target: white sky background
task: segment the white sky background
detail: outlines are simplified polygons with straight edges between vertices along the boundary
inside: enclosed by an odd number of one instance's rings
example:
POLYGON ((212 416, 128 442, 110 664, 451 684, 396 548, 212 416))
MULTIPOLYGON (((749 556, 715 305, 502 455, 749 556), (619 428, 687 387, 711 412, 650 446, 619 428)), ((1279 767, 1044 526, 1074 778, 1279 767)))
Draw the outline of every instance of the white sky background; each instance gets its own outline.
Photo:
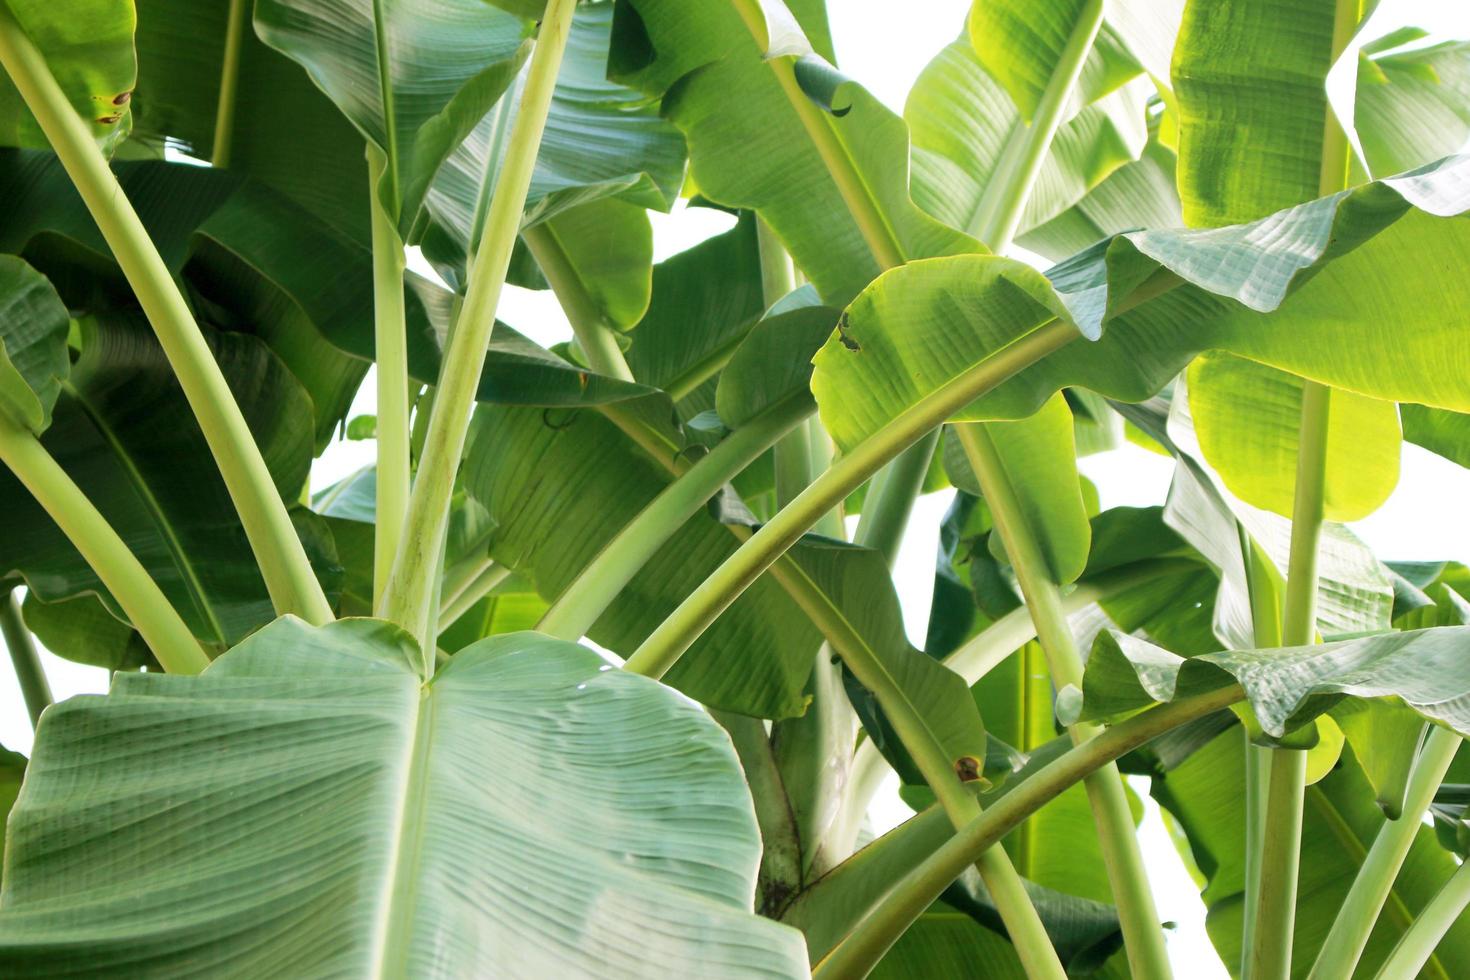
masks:
MULTIPOLYGON (((827 0, 839 66, 898 112, 910 86, 927 62, 960 32, 970 0, 827 0)), ((1470 499, 1470 472, 1406 443, 1399 488, 1382 509, 1353 528, 1382 559, 1470 560, 1470 522, 1466 519, 1465 502, 1470 499)), ((1161 914, 1179 924, 1169 937, 1169 948, 1178 974, 1199 980, 1228 977, 1207 938, 1198 890, 1178 858, 1154 804, 1150 800, 1140 835, 1161 914)), ((910 636, 921 645, 927 624, 938 527, 952 494, 946 491, 918 501, 896 564, 895 577, 910 636)), ((1081 469, 1098 487, 1103 506, 1162 504, 1172 471, 1171 462, 1130 445, 1082 460, 1081 469)), ((1373 39, 1403 25, 1428 28, 1435 40, 1470 37, 1470 7, 1461 0, 1383 0, 1361 37, 1373 39)), ((509 287, 498 312, 501 318, 545 346, 570 338, 571 330, 552 296, 509 287)), ((656 259, 664 259, 730 226, 730 217, 703 209, 678 209, 670 216, 653 215, 656 259)), ((32 739, 29 721, 12 673, 0 666, 0 745, 28 754, 32 739)), ((107 672, 42 654, 55 698, 105 691, 107 672)), ((324 487, 373 459, 372 442, 337 442, 313 466, 313 487, 324 487)), ((909 813, 895 797, 877 815, 885 825, 898 822, 909 813)), ((354 407, 354 415, 375 410, 371 373, 354 407)), ((415 253, 409 265, 428 275, 430 271, 415 253)), ((1146 800, 1146 782, 1135 786, 1146 800)))

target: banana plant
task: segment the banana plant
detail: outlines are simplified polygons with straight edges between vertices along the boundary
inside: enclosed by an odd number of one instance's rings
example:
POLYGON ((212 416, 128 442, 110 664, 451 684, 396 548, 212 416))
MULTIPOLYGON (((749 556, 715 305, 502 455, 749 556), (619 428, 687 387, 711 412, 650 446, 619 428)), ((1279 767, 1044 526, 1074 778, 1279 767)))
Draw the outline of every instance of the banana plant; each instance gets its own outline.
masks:
POLYGON ((1350 528, 1392 497, 1405 441, 1470 466, 1470 362, 1459 319, 1470 304, 1470 46, 1410 29, 1364 37, 1364 0, 973 0, 896 113, 841 69, 824 0, 94 0, 70 5, 0 1, 0 189, 0 498, 12 520, 0 546, 0 627, 35 733, 30 757, 0 748, 0 975, 261 976, 1167 977, 1194 969, 1164 938, 1181 911, 1156 902, 1160 854, 1139 844, 1139 793, 1153 797, 1200 884, 1211 943, 1232 974, 1262 979, 1465 975, 1470 962, 1462 739, 1470 736, 1470 575, 1460 561, 1385 563, 1350 528), (923 644, 903 613, 898 549, 917 498, 948 493, 923 644), (1078 460, 1127 442, 1173 463, 1167 500, 1105 510, 1078 460), (543 348, 501 303, 508 285, 549 293, 571 327, 565 343, 543 348), (650 210, 723 212, 725 230, 659 262, 650 210), (42 651, 113 671, 109 693, 53 702, 42 651), (313 462, 342 437, 375 440, 375 461, 324 487, 313 462), (370 371, 374 414, 348 418, 370 371))

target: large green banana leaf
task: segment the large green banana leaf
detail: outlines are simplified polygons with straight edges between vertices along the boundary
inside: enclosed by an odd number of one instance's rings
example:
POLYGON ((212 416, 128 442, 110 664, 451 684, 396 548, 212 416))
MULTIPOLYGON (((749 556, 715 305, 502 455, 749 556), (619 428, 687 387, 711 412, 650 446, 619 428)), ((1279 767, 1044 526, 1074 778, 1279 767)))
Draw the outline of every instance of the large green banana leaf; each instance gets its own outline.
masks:
MULTIPOLYGON (((40 440, 123 538, 193 631, 207 645, 221 650, 273 618, 271 602, 225 487, 164 356, 140 315, 113 314, 80 321, 80 354, 69 375, 63 373, 52 420, 40 440)), ((310 403, 296 380, 259 340, 245 335, 209 333, 207 337, 283 497, 294 499, 304 481, 311 456, 310 403)), ((120 620, 126 621, 91 568, 14 476, 0 472, 0 497, 15 523, 0 545, 0 568, 22 575, 34 596, 49 603, 96 592, 120 620)), ((329 586, 337 573, 330 535, 314 515, 297 512, 297 528, 329 586)), ((56 652, 96 660, 82 649, 92 631, 80 622, 58 624, 56 652)), ((65 334, 54 340, 65 358, 65 334)))
POLYGON ((388 163, 382 185, 375 190, 404 235, 411 229, 433 176, 453 148, 470 133, 510 85, 526 54, 527 22, 477 0, 261 0, 255 7, 255 28, 262 41, 301 64, 358 131, 382 152, 388 163))
POLYGON ((781 1, 688 4, 676 0, 637 0, 620 6, 620 15, 639 24, 619 35, 626 41, 615 53, 616 76, 652 95, 663 96, 663 111, 684 133, 689 145, 692 180, 703 194, 723 204, 757 210, 776 232, 827 303, 843 305, 884 268, 906 258, 974 251, 977 244, 926 215, 908 197, 908 133, 902 121, 859 86, 841 79, 811 48, 823 51, 817 3, 798 6, 793 14, 781 1), (823 146, 839 155, 845 194, 823 157, 823 146), (869 225, 866 237, 853 210, 869 225), (874 255, 875 240, 886 254, 874 255), (830 108, 811 104, 814 96, 830 108))
POLYGON ((1115 313, 1097 343, 1074 342, 1013 377, 957 415, 964 419, 1024 418, 1061 387, 1079 385, 1121 400, 1142 401, 1163 388, 1199 351, 1218 348, 1363 395, 1470 410, 1470 391, 1459 379, 1470 372, 1470 350, 1461 342, 1454 315, 1462 279, 1453 271, 1470 261, 1470 224, 1455 217, 1470 208, 1470 158, 1456 158, 1296 207, 1249 225, 1203 230, 1163 230, 1126 233, 1050 270, 1051 285, 1022 264, 984 255, 921 260, 883 275, 850 306, 839 331, 817 355, 813 384, 825 424, 841 446, 851 447, 922 397, 1053 316, 1072 319, 1086 337, 1099 337, 1106 315, 1115 313), (1183 282, 1119 315, 1116 311, 1138 285, 1157 275, 1183 282))
POLYGON ((1018 239, 1020 246, 1054 261, 1060 261, 1105 238, 1138 228, 1158 229, 1182 227, 1183 219, 1175 183, 1176 153, 1158 139, 1158 120, 1152 120, 1149 139, 1137 160, 1122 164, 1068 209, 1045 223, 1023 233, 1018 239))
POLYGON ((1440 43, 1429 47, 1412 46, 1426 35, 1421 31, 1404 29, 1363 47, 1359 62, 1354 106, 1355 128, 1370 171, 1375 175, 1401 172, 1463 149, 1470 134, 1470 43, 1462 41, 1440 43))
MULTIPOLYGON (((1206 353, 1192 362, 1187 371, 1189 407, 1202 453, 1232 493, 1248 503, 1286 517, 1292 514, 1304 381, 1286 372, 1224 353, 1206 353)), ((1329 520, 1350 521, 1364 519, 1386 501, 1398 482, 1401 434, 1396 404, 1343 391, 1334 393, 1328 425, 1324 488, 1324 514, 1329 520)))
POLYGON ((646 976, 650 962, 674 975, 793 977, 807 971, 801 936, 750 913, 759 844, 750 801, 728 739, 706 714, 655 683, 611 669, 589 650, 526 632, 464 649, 430 682, 419 676, 414 641, 389 623, 348 619, 317 630, 283 618, 232 650, 200 677, 119 674, 110 696, 77 698, 50 710, 41 725, 30 773, 11 820, 0 928, 0 963, 8 976, 51 975, 65 967, 111 976, 221 970, 258 976, 646 976), (73 814, 70 833, 57 834, 57 812, 73 814), (529 882, 556 882, 554 891, 526 889, 529 882))
MULTIPOLYGON (((262 42, 248 23, 241 32, 228 161, 229 169, 260 181, 365 246, 369 243, 369 180, 364 158, 365 140, 298 64, 262 42)), ((215 135, 225 44, 232 4, 219 0, 133 0, 138 9, 136 38, 139 77, 133 138, 157 146, 169 140, 198 159, 216 159, 215 135)))
POLYGON ((1465 650, 1470 647, 1470 627, 1452 626, 1401 632, 1390 632, 1310 646, 1226 651, 1183 658, 1137 637, 1115 632, 1099 636, 1086 667, 1080 718, 1097 719, 1239 683, 1265 733, 1276 739, 1311 721, 1343 697, 1398 699, 1427 719, 1464 734, 1470 733, 1470 670, 1465 669, 1465 650))
MULTIPOLYGON (((526 225, 553 221, 565 239, 573 228, 589 234, 597 229, 593 222, 555 223, 557 214, 610 196, 641 207, 667 210, 676 198, 684 177, 685 155, 683 137, 641 93, 606 79, 613 10, 612 2, 581 5, 576 11, 553 95, 526 202, 526 225)), ((485 211, 507 144, 515 93, 513 89, 449 154, 430 187, 425 203, 435 227, 426 233, 425 246, 436 263, 460 267, 456 278, 462 279, 463 256, 478 242, 485 211)), ((603 251, 620 245, 619 236, 604 235, 598 245, 603 251)), ((623 327, 631 326, 643 312, 639 308, 634 316, 613 321, 623 327)))
MULTIPOLYGON (((1189 855, 1208 881, 1202 896, 1208 908, 1207 928, 1215 948, 1227 963, 1239 962, 1244 908, 1245 862, 1242 731, 1237 725, 1219 736, 1183 764, 1154 780, 1153 794, 1178 823, 1187 839, 1189 855)), ((1384 818, 1351 750, 1345 751, 1334 772, 1305 789, 1300 880, 1295 915, 1292 978, 1305 979, 1384 818)), ((1453 858, 1435 842, 1433 830, 1424 826, 1417 833, 1367 946, 1357 976, 1372 976, 1409 924, 1454 870, 1453 858)), ((1470 923, 1455 924, 1421 977, 1449 980, 1470 970, 1470 923)))
MULTIPOLYGON (((132 125, 131 100, 138 72, 133 46, 135 14, 131 0, 85 0, 59 5, 39 0, 15 0, 7 3, 10 13, 36 45, 60 87, 105 153, 111 153, 128 135, 132 125)), ((45 148, 50 145, 8 77, 0 79, 0 145, 45 148)))
MULTIPOLYGON (((466 488, 484 505, 497 525, 490 552, 496 561, 524 573, 547 600, 557 597, 607 542, 669 484, 673 476, 602 415, 590 410, 549 412, 539 408, 488 405, 477 412, 464 477, 466 488)), ((708 705, 751 715, 783 718, 803 711, 802 690, 820 637, 797 608, 768 577, 755 584, 692 648, 669 675, 668 682, 708 705)), ((590 630, 589 637, 617 654, 629 655, 687 593, 736 549, 738 542, 714 517, 702 512, 694 516, 665 543, 590 630)))
MULTIPOLYGON (((904 115, 912 134, 912 191, 916 203, 951 226, 974 234, 987 187, 999 176, 1008 139, 1027 125, 1003 87, 988 74, 970 43, 960 40, 946 47, 920 74, 905 103, 904 115)), ((1059 128, 1029 196, 1018 229, 1022 234, 1064 212, 1121 166, 1138 157, 1146 142, 1145 104, 1149 89, 1147 79, 1139 77, 1081 107, 1059 128)))
POLYGON ((1172 73, 1179 118, 1179 186, 1186 222, 1192 226, 1222 226, 1251 221, 1320 196, 1326 125, 1331 111, 1324 82, 1332 65, 1335 4, 1329 0, 1239 0, 1226 4, 1191 2, 1186 7, 1175 48, 1172 73), (1271 98, 1246 97, 1260 78, 1271 78, 1271 98))

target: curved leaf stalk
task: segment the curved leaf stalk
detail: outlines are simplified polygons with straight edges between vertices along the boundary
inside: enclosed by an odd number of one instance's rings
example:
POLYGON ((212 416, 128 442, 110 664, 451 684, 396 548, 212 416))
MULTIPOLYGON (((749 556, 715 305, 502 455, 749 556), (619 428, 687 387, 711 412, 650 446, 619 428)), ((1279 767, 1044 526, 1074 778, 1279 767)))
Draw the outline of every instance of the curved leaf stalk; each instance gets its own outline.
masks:
POLYGON ((741 715, 712 710, 711 715, 729 734, 751 793, 763 848, 759 877, 757 902, 759 912, 774 918, 801 886, 803 879, 803 858, 801 842, 787 792, 774 756, 770 739, 761 720, 741 715))
POLYGON ((211 163, 215 168, 228 168, 231 158, 241 50, 251 7, 247 0, 230 0, 221 66, 219 90, 212 146, 211 163))
MULTIPOLYGON (((1036 638, 1037 633, 1030 609, 1023 605, 999 618, 941 661, 972 686, 1022 646, 1036 638)), ((1154 559, 1085 580, 1061 598, 1062 614, 1068 617, 1096 603, 1145 583, 1198 565, 1188 559, 1154 559)), ((890 767, 870 740, 864 740, 855 752, 844 818, 844 827, 838 838, 839 851, 845 841, 849 852, 871 799, 890 767)))
MULTIPOLYGON (((1403 811, 1396 819, 1385 822, 1376 836, 1321 949, 1309 977, 1313 980, 1352 976, 1422 822, 1423 817, 1463 740, 1458 733, 1435 726, 1431 726, 1411 773, 1403 811)), ((1434 949, 1430 943, 1423 956, 1401 975, 1415 976, 1434 949)), ((1382 976, 1394 976, 1386 962, 1382 976)), ((1396 949, 1389 962, 1399 955, 1396 949)), ((1407 933, 1400 943, 1409 941, 1407 933)), ((1429 913, 1426 907, 1420 918, 1429 913)))
POLYGON ((127 545, 33 434, 4 419, 0 419, 0 458, 22 482, 93 569, 140 634, 160 664, 171 673, 200 673, 210 662, 195 637, 127 545))
MULTIPOLYGON (((407 346, 403 275, 405 263, 403 245, 398 233, 396 219, 386 211, 376 191, 370 197, 372 239, 377 407, 377 450, 373 592, 375 606, 381 598, 403 535, 410 491, 410 403, 407 367, 407 346)), ((366 148, 371 187, 376 189, 382 181, 388 161, 381 151, 371 144, 366 148)))
POLYGON ((486 564, 478 573, 461 587, 442 600, 437 621, 443 629, 451 625, 500 584, 510 577, 512 570, 508 567, 491 562, 486 564))
POLYGON ((431 631, 437 608, 437 576, 454 480, 463 451, 475 393, 482 375, 484 354, 493 328, 495 311, 510 262, 575 4, 574 0, 548 0, 508 148, 487 217, 485 234, 473 258, 466 296, 446 352, 417 477, 411 492, 406 532, 377 611, 419 637, 425 650, 433 649, 431 631))
POLYGON ((889 460, 979 396, 1079 336, 1072 325, 1054 318, 1024 337, 1004 347, 905 410, 883 428, 837 460, 787 507, 782 509, 685 599, 633 654, 625 667, 648 676, 662 677, 705 629, 748 587, 827 512, 889 460))
POLYGON ((996 254, 1002 254, 1010 247, 1018 228, 1026 205, 1056 133, 1063 120, 1068 102, 1103 22, 1103 0, 1086 0, 1050 77, 1034 116, 1029 125, 1019 117, 1008 135, 996 173, 976 207, 967 231, 983 242, 996 254))
POLYGON ((33 726, 38 723, 42 711, 53 702, 52 694, 32 635, 23 620, 20 607, 12 591, 8 590, 0 603, 0 631, 9 652, 16 677, 33 726))
MULTIPOLYGON (((1055 686, 1082 688, 1083 662, 1069 624, 1060 589, 1021 506, 1002 461, 984 424, 958 424, 954 428, 978 481, 1026 601, 1055 686)), ((1084 782, 1119 917, 1132 974, 1138 977, 1169 977, 1171 972, 1159 917, 1149 885, 1122 779, 1115 764, 1109 762, 1087 776, 1084 782)), ((1100 733, 1100 726, 1076 723, 1067 730, 1075 745, 1084 745, 1100 733)))
POLYGON ((771 407, 721 441, 666 488, 635 517, 601 551, 554 602, 537 625, 537 630, 573 642, 583 636, 636 574, 680 526, 697 513, 725 485, 786 434, 815 411, 815 405, 805 392, 798 392, 771 407))
MULTIPOLYGON (((1246 817, 1245 886, 1241 946, 1242 952, 1253 947, 1261 883, 1260 868, 1264 837, 1271 751, 1252 742, 1249 731, 1243 727, 1245 759, 1245 809, 1246 817)), ((1279 575, 1245 529, 1241 526, 1239 533, 1242 554, 1245 559, 1248 597, 1251 609, 1253 638, 1257 648, 1264 649, 1281 646, 1281 606, 1279 588, 1279 575)))
POLYGON ((813 970, 813 980, 853 980, 866 976, 899 937, 983 851, 1047 803, 1095 771, 1167 731, 1231 705, 1244 697, 1243 690, 1234 685, 1200 696, 1150 708, 1078 745, 1007 793, 908 874, 813 970))
POLYGON ((521 236, 553 290, 568 319, 588 365, 597 373, 633 382, 633 376, 619 345, 616 333, 607 323, 597 308, 560 242, 545 223, 524 229, 521 236))
POLYGON ((855 543, 878 550, 890 567, 894 563, 913 505, 921 490, 942 430, 937 426, 904 451, 876 474, 871 481, 855 535, 855 543))
POLYGON ((1470 903, 1470 861, 1460 865, 1441 889, 1413 921, 1377 974, 1378 980, 1409 980, 1419 975, 1442 939, 1470 903))
POLYGON ((188 399, 240 517, 278 614, 293 613, 318 626, 332 620, 331 608, 314 573, 264 461, 224 377, 175 282, 83 122, 70 105, 43 58, 8 8, 0 5, 0 60, 52 145, 138 298, 188 399))

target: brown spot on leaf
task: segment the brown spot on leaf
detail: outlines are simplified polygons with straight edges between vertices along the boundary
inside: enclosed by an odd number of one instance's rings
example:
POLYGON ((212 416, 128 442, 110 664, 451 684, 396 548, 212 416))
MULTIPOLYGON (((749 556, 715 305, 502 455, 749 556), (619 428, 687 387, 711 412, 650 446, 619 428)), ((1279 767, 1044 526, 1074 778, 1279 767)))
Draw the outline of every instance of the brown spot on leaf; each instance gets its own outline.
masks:
POLYGON ((101 116, 96 119, 97 123, 104 125, 113 125, 120 121, 121 115, 119 114, 114 114, 112 115, 101 116))
POLYGON ((982 778, 980 762, 974 756, 963 756, 956 760, 954 766, 956 774, 961 782, 973 782, 982 778))
POLYGON ((848 334, 848 316, 845 311, 840 314, 837 324, 839 339, 845 348, 851 351, 859 351, 862 349, 860 344, 848 334))
POLYGON ((117 106, 127 105, 133 95, 129 90, 118 94, 113 98, 112 103, 117 106))

